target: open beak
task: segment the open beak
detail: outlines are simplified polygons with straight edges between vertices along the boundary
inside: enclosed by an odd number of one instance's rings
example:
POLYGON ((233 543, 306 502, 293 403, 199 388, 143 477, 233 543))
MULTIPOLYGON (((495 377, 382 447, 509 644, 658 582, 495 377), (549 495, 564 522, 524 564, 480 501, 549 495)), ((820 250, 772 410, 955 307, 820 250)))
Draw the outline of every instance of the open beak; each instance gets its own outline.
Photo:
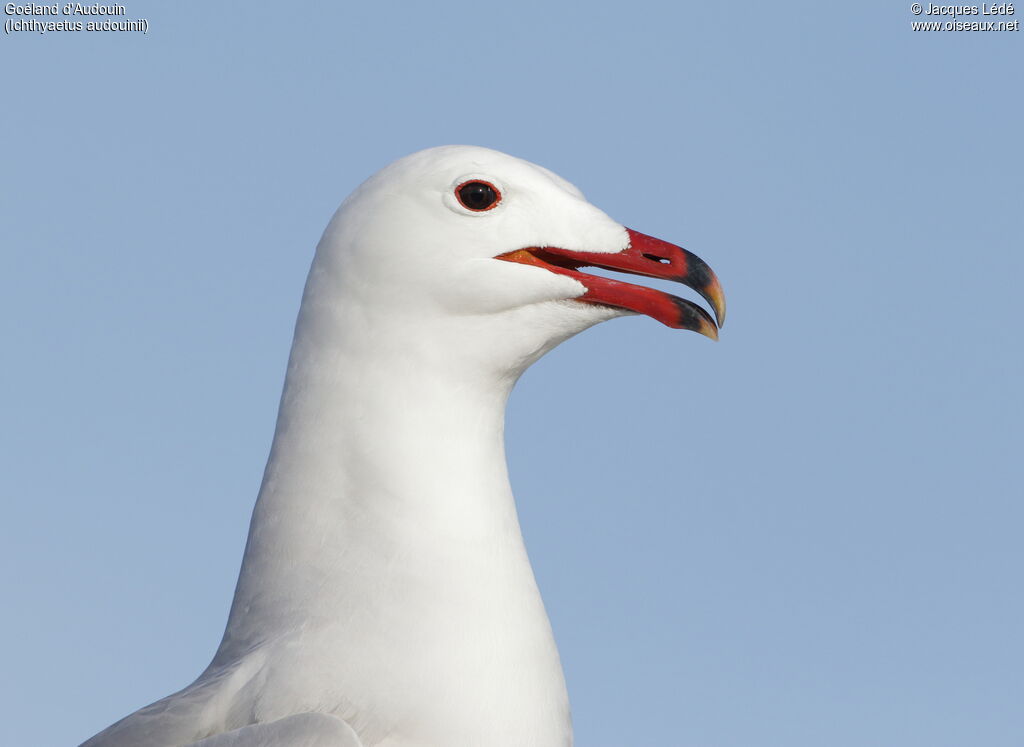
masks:
POLYGON ((588 289, 575 300, 626 309, 650 316, 670 327, 696 331, 712 339, 718 340, 718 329, 725 320, 725 298, 717 277, 706 263, 694 254, 676 245, 627 229, 630 244, 624 251, 613 253, 564 250, 556 247, 525 248, 499 255, 497 259, 537 266, 576 279, 588 289), (679 282, 693 289, 705 299, 715 312, 715 318, 695 303, 655 289, 580 272, 579 267, 596 267, 679 282))

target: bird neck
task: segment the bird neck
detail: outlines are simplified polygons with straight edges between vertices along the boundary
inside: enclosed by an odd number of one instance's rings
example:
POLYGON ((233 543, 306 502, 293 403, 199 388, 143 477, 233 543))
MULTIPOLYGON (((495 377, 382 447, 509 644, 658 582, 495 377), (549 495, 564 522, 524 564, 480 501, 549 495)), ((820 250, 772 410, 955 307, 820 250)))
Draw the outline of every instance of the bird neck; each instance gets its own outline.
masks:
POLYGON ((353 718, 365 743, 405 744, 566 746, 572 743, 568 699, 551 628, 524 548, 504 459, 503 428, 505 404, 517 375, 547 347, 530 344, 531 326, 515 326, 506 339, 494 340, 493 327, 471 317, 379 313, 376 306, 359 307, 357 293, 317 293, 321 275, 314 264, 297 326, 272 447, 252 522, 227 629, 209 671, 228 674, 251 662, 261 673, 238 708, 260 711, 267 702, 286 714, 311 709, 353 718), (346 309, 316 302, 330 297, 354 299, 346 309), (517 327, 526 344, 512 345, 517 327))
POLYGON ((397 573, 406 584, 460 584, 460 575, 477 578, 488 571, 521 587, 511 593, 524 593, 536 588, 523 545, 504 456, 503 429, 505 405, 516 375, 493 371, 445 351, 459 348, 443 331, 389 324, 386 319, 357 327, 299 318, 281 403, 275 436, 253 518, 228 629, 219 657, 279 634, 320 615, 331 617, 369 601, 397 573))

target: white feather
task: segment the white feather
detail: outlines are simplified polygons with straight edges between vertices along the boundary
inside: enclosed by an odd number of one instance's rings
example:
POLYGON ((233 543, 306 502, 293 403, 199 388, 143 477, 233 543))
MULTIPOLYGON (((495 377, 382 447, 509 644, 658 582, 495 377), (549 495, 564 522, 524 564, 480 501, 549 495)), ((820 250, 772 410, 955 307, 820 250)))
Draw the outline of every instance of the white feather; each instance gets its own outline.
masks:
POLYGON ((422 151, 390 165, 364 183, 338 208, 317 249, 301 305, 272 449, 253 517, 238 585, 222 645, 208 669, 186 689, 131 715, 90 740, 86 745, 237 745, 337 743, 381 747, 566 747, 572 742, 568 701, 555 643, 523 544, 504 462, 503 421, 506 399, 518 375, 544 352, 590 325, 624 312, 571 301, 585 291, 577 281, 541 269, 492 259, 500 253, 533 245, 616 252, 628 246, 626 229, 585 201, 578 190, 544 169, 489 149, 455 146, 422 151), (503 200, 494 210, 473 214, 453 200, 453 188, 470 177, 488 180, 500 188, 503 200))

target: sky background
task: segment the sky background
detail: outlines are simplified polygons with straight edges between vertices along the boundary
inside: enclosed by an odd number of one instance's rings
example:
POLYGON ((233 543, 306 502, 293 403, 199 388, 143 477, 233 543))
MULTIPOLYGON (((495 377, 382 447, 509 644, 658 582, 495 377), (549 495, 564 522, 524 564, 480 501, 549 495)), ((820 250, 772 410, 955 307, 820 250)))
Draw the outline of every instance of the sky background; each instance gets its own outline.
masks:
POLYGON ((189 683, 208 664, 222 633, 272 432, 298 302, 315 243, 337 204, 362 180, 393 159, 428 146, 458 142, 490 146, 544 165, 578 185, 594 203, 629 227, 685 245, 716 269, 728 296, 730 316, 719 344, 638 317, 612 321, 569 341, 530 369, 511 398, 507 450, 526 540, 564 660, 579 747, 650 745, 709 747, 995 747, 1024 744, 1024 646, 1022 436, 1024 224, 1024 32, 911 32, 910 2, 633 2, 623 3, 126 3, 128 18, 147 18, 150 33, 16 33, 0 38, 4 108, 0 123, 0 330, 3 427, 0 431, 0 538, 2 745, 74 745, 125 714, 189 683))

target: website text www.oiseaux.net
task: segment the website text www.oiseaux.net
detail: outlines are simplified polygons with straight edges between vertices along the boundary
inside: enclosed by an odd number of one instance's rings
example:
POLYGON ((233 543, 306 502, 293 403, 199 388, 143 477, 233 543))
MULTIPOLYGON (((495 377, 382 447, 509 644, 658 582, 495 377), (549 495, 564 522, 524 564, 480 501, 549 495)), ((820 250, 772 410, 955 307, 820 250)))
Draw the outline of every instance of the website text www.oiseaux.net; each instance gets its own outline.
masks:
POLYGON ((931 20, 911 20, 912 31, 1020 31, 1020 19, 1011 20, 1007 17, 1015 15, 1014 3, 970 5, 947 5, 923 4, 915 2, 911 6, 911 12, 916 16, 925 16, 931 20))

